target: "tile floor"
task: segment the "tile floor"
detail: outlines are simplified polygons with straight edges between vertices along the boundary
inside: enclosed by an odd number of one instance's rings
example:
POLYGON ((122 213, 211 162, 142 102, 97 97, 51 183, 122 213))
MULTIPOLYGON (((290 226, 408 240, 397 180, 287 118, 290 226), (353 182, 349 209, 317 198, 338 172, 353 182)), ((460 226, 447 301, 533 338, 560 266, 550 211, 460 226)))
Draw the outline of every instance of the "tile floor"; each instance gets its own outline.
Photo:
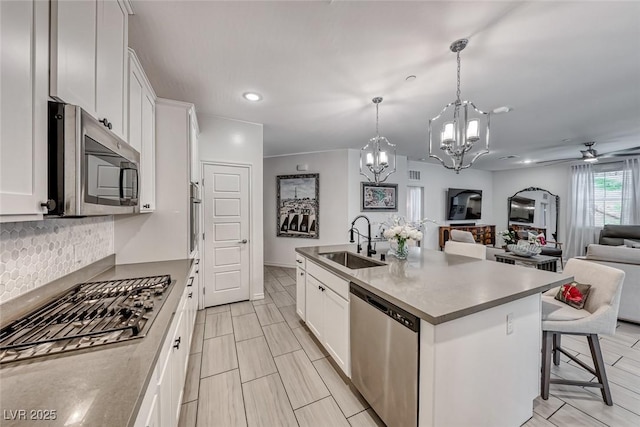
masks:
MULTIPOLYGON (((198 313, 188 369, 179 427, 255 426, 348 427, 384 426, 347 379, 340 375, 327 356, 295 313, 295 270, 275 267, 265 267, 265 299, 253 302, 243 302, 205 309, 198 313)), ((640 426, 640 326, 621 322, 615 337, 602 337, 601 342, 615 405, 607 408, 596 389, 552 385, 552 395, 548 401, 537 399, 534 403, 534 416, 524 426, 640 426)), ((592 380, 591 376, 564 357, 560 366, 551 368, 556 377, 592 380)), ((585 338, 563 337, 563 346, 590 364, 589 350, 585 338)))

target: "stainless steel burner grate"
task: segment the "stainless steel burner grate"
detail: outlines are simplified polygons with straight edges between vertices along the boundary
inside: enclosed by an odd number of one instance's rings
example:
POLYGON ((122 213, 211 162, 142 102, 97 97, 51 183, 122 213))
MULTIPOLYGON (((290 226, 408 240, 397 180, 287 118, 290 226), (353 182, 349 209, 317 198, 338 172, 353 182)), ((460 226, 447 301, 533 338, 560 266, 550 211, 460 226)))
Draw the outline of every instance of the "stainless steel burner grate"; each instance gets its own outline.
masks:
POLYGON ((42 355, 97 346, 104 344, 143 337, 164 302, 163 294, 172 283, 169 275, 79 284, 64 295, 5 327, 0 330, 0 362, 21 360, 42 355))

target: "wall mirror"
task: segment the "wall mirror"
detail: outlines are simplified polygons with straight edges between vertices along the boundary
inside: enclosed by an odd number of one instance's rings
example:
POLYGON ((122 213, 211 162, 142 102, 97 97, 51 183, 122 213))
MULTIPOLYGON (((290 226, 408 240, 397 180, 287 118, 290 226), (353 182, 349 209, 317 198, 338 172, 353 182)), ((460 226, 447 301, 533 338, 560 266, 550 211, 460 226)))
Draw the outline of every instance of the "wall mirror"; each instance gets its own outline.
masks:
POLYGON ((547 240, 552 240, 557 241, 557 227, 559 215, 559 197, 547 190, 535 187, 530 187, 517 192, 508 199, 508 228, 515 231, 528 230, 532 232, 543 233, 547 240))

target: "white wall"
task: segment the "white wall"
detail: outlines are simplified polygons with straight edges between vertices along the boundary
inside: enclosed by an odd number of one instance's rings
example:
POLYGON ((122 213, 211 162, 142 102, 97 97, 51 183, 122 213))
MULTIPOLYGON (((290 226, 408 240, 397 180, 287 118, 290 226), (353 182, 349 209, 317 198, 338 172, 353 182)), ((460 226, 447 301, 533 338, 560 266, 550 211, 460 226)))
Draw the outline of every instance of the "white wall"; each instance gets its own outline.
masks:
MULTIPOLYGON (((262 183, 263 175, 263 125, 259 124, 207 115, 201 113, 197 115, 200 132, 199 139, 199 157, 201 162, 242 164, 251 166, 251 231, 250 235, 252 272, 251 281, 251 289, 252 299, 263 294, 263 246, 263 187, 262 183)), ((201 241, 200 248, 205 248, 201 241)))
MULTIPOLYGON (((424 199, 423 216, 436 221, 440 225, 458 222, 497 225, 496 231, 501 227, 495 223, 494 204, 496 200, 494 193, 494 177, 492 172, 473 169, 466 169, 457 174, 453 171, 447 169, 440 165, 409 160, 407 169, 420 171, 420 181, 407 180, 408 185, 415 186, 422 186, 424 190, 424 199), (471 221, 446 221, 447 197, 447 188, 456 188, 482 190, 482 209, 481 220, 471 221)), ((423 247, 430 249, 438 249, 438 224, 427 223, 427 230, 423 239, 423 247)))
POLYGON ((264 158, 264 263, 270 265, 295 267, 295 248, 305 246, 317 246, 344 243, 348 243, 348 199, 347 162, 349 157, 346 149, 333 151, 264 158), (319 239, 284 237, 276 237, 276 175, 305 174, 308 173, 320 173, 319 228, 319 239), (296 171, 296 165, 303 164, 308 165, 308 171, 296 171))
POLYGON ((517 192, 528 187, 539 187, 559 196, 560 203, 558 227, 558 241, 566 242, 567 234, 566 221, 570 172, 570 167, 566 165, 558 165, 556 166, 536 167, 494 172, 494 209, 493 216, 496 222, 497 230, 506 230, 508 221, 508 210, 507 199, 517 192))

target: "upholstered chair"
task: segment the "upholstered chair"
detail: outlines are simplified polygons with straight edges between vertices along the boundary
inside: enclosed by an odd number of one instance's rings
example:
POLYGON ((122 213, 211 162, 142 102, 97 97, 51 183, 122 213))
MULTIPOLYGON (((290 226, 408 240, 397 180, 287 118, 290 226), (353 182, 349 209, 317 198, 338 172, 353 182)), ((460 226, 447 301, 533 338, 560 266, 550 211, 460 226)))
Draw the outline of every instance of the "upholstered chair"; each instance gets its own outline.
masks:
POLYGON ((468 243, 472 243, 475 244, 476 242, 474 238, 472 233, 468 231, 458 230, 453 229, 455 230, 451 230, 450 235, 450 240, 458 242, 468 243))
POLYGON ((445 244, 444 252, 450 254, 461 255, 481 259, 483 260, 486 259, 486 248, 484 245, 473 243, 466 243, 449 240, 445 244))
POLYGON ((542 363, 541 396, 544 400, 548 400, 550 384, 561 384, 600 388, 604 402, 609 406, 614 405, 608 383, 598 336, 599 334, 614 335, 616 326, 623 281, 626 274, 621 270, 580 259, 569 259, 564 270, 565 274, 574 276, 575 282, 592 285, 588 294, 584 308, 579 310, 559 301, 554 298, 559 288, 551 289, 542 295, 542 363), (551 359, 556 366, 560 364, 560 352, 597 377, 598 382, 589 382, 550 378, 551 359), (568 352, 561 348, 561 334, 586 336, 595 368, 595 370, 568 352))

